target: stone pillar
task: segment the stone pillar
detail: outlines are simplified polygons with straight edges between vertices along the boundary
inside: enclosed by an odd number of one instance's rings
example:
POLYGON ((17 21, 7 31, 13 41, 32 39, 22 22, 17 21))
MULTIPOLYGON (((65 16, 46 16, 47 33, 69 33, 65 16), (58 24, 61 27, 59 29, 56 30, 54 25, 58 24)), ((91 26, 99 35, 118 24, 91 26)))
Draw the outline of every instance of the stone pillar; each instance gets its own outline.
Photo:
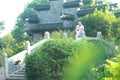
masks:
POLYGON ((5 80, 4 73, 4 67, 0 67, 0 80, 5 80))
POLYGON ((47 30, 44 34, 44 39, 50 39, 50 34, 47 30))
POLYGON ((63 38, 68 38, 68 35, 65 31, 63 34, 63 38))
POLYGON ((30 53, 31 51, 30 46, 30 42, 28 41, 26 41, 26 46, 27 54, 26 55, 30 53))
POLYGON ((100 40, 103 38, 102 34, 99 30, 97 33, 97 39, 100 40))
POLYGON ((8 76, 8 72, 9 74, 8 69, 8 62, 7 53, 3 53, 2 55, 3 59, 2 64, 4 68, 4 78, 5 80, 8 76))

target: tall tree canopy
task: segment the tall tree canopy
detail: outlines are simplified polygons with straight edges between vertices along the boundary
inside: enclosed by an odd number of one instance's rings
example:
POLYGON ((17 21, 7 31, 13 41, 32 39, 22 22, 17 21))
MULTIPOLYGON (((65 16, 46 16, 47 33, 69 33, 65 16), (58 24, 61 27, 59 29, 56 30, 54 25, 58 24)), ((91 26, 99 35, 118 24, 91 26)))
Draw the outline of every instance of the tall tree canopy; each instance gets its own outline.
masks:
POLYGON ((101 31, 105 38, 110 38, 112 28, 112 24, 117 21, 115 15, 113 13, 109 12, 98 11, 96 10, 93 14, 87 15, 79 19, 80 20, 82 21, 85 27, 86 35, 89 36, 96 36, 97 32, 100 31, 101 31))
POLYGON ((18 17, 13 31, 12 30, 13 39, 14 37, 17 42, 21 42, 25 40, 31 39, 29 35, 29 37, 27 36, 25 36, 25 22, 26 16, 27 18, 29 14, 36 14, 36 10, 35 12, 34 7, 37 3, 38 4, 49 2, 49 0, 34 0, 26 6, 24 10, 18 17))

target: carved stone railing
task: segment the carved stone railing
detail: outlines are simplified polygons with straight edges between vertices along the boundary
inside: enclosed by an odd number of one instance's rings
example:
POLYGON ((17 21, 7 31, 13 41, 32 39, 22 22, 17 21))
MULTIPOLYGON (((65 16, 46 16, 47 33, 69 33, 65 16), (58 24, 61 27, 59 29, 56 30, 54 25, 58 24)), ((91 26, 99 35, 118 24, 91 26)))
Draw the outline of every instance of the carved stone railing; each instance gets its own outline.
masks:
POLYGON ((7 57, 7 53, 3 53, 2 58, 3 56, 3 62, 4 72, 4 76, 5 78, 9 77, 10 73, 11 74, 22 67, 23 65, 24 67, 25 63, 24 61, 26 56, 30 54, 34 51, 36 50, 34 49, 36 49, 40 46, 46 41, 51 38, 49 36, 49 35, 48 31, 47 34, 44 35, 46 36, 45 39, 42 40, 32 46, 30 46, 30 43, 31 42, 27 41, 26 42, 25 50, 24 50, 9 58, 7 57))
POLYGON ((96 37, 92 37, 84 36, 80 38, 75 39, 77 40, 85 39, 90 40, 102 40, 103 38, 102 33, 99 31, 98 30, 96 37))
POLYGON ((5 80, 4 77, 4 67, 0 67, 0 80, 5 80))
POLYGON ((18 69, 24 64, 24 60, 26 56, 27 52, 27 50, 22 50, 24 51, 20 52, 13 56, 9 58, 8 59, 8 73, 10 74, 17 70, 18 69))
MULTIPOLYGON (((45 42, 50 39, 49 32, 45 32, 45 34, 44 39, 35 44, 31 46, 30 47, 30 43, 31 42, 27 41, 26 42, 25 50, 24 50, 9 58, 7 57, 7 53, 3 53, 2 57, 3 55, 3 60, 4 74, 5 78, 9 77, 10 73, 11 74, 22 67, 23 65, 24 67, 25 63, 24 61, 26 56, 34 52, 35 50, 36 49, 40 46, 45 42)), ((82 38, 87 38, 89 40, 98 40, 102 39, 102 35, 101 32, 98 32, 96 37, 84 37, 82 38)))

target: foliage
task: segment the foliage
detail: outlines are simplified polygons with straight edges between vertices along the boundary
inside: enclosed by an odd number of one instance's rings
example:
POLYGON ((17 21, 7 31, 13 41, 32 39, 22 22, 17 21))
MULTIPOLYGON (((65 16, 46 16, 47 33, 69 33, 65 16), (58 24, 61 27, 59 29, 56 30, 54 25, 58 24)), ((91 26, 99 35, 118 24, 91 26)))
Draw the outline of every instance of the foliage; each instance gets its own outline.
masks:
MULTIPOLYGON (((88 41, 82 40, 84 41, 80 41, 76 42, 76 45, 79 45, 78 49, 75 51, 74 51, 73 55, 69 57, 68 61, 68 65, 64 68, 65 74, 65 80, 99 80, 103 77, 99 75, 99 76, 97 75, 95 71, 94 72, 95 67, 97 67, 101 66, 102 63, 105 63, 105 59, 111 54, 107 51, 106 51, 108 48, 108 46, 106 50, 105 46, 107 45, 106 42, 102 41, 88 41)), ((113 49, 112 47, 111 49, 113 49)))
POLYGON ((81 20, 81 21, 84 25, 85 27, 85 31, 87 36, 96 36, 96 33, 99 31, 101 31, 104 37, 106 38, 110 38, 111 34, 112 26, 111 28, 112 24, 112 23, 116 22, 116 18, 113 13, 106 11, 107 12, 99 11, 95 10, 93 14, 87 15, 84 17, 78 19, 78 21, 81 20))
MULTIPOLYGON (((44 46, 42 46, 38 49, 32 54, 27 56, 26 61, 25 59, 26 65, 26 76, 28 79, 29 80, 65 80, 70 80, 69 78, 71 78, 71 80, 76 80, 77 79, 73 79, 78 76, 81 77, 82 75, 85 76, 89 77, 89 79, 85 79, 86 80, 91 80, 95 75, 89 70, 93 67, 96 67, 103 63, 106 58, 110 55, 107 48, 104 47, 107 45, 104 41, 97 41, 99 42, 93 41, 74 41, 71 39, 56 39, 48 41, 47 42, 42 45, 44 46), (81 75, 81 76, 79 75, 80 73, 81 75), (89 76, 93 75, 92 76, 92 77, 89 76), (65 67, 66 66, 68 67, 65 67)), ((110 49, 111 49, 110 47, 109 48, 110 49)), ((113 51, 113 48, 112 49, 113 51)))
POLYGON ((107 64, 105 64, 105 68, 104 75, 105 73, 105 78, 102 79, 105 80, 120 80, 120 54, 118 55, 114 58, 109 59, 111 60, 106 60, 107 64))
POLYGON ((26 59, 26 73, 27 73, 26 75, 28 79, 29 80, 34 80, 32 79, 37 80, 62 80, 63 76, 64 78, 63 67, 66 63, 68 56, 73 53, 74 49, 74 48, 73 44, 70 43, 74 41, 70 39, 69 40, 67 39, 58 39, 56 40, 51 40, 47 42, 41 47, 37 50, 31 55, 29 55, 26 59))
POLYGON ((119 33, 120 35, 120 18, 117 18, 117 21, 112 24, 111 37, 112 38, 114 39, 112 40, 119 41, 120 37, 119 33))
POLYGON ((14 47, 12 47, 15 43, 15 42, 11 34, 9 32, 7 35, 1 38, 1 48, 0 53, 6 52, 8 55, 9 56, 10 56, 14 54, 14 51, 11 49, 14 47))
MULTIPOLYGON (((30 3, 26 6, 24 11, 22 11, 24 12, 20 14, 17 19, 16 24, 13 31, 12 30, 12 35, 10 34, 7 35, 1 39, 0 44, 0 53, 6 52, 6 54, 7 52, 9 57, 19 52, 24 49, 24 44, 25 46, 24 41, 28 40, 31 41, 32 40, 30 36, 29 37, 25 31, 25 27, 24 23, 25 25, 25 20, 27 16, 27 15, 32 14, 36 14, 35 10, 33 9, 36 4, 45 3, 49 1, 47 0, 32 0, 34 1, 30 3)), ((3 28, 4 23, 2 20, 0 23, 0 27, 1 25, 3 28)))
POLYGON ((67 34, 67 38, 74 38, 74 31, 64 31, 60 30, 58 31, 53 31, 50 36, 51 36, 52 39, 55 39, 53 38, 57 39, 61 39, 65 38, 64 35, 65 34, 67 34))
POLYGON ((64 32, 60 30, 58 31, 53 31, 50 36, 51 36, 51 38, 55 39, 59 39, 63 38, 63 34, 64 32))
POLYGON ((31 37, 26 34, 25 31, 25 24, 24 26, 25 22, 20 18, 18 18, 16 23, 16 27, 15 25, 13 32, 12 30, 12 34, 13 38, 17 41, 15 42, 19 42, 17 43, 27 40, 31 40, 31 37))
POLYGON ((25 19, 28 18, 29 15, 32 14, 36 14, 36 11, 34 10, 34 6, 39 3, 39 4, 42 3, 48 2, 48 0, 34 0, 26 6, 24 10, 18 17, 13 31, 12 32, 13 37, 18 43, 23 41, 26 40, 31 40, 31 37, 27 35, 24 39, 25 27, 25 19))
POLYGON ((15 52, 13 53, 16 54, 21 51, 24 50, 25 46, 25 42, 20 42, 22 43, 18 43, 14 44, 13 49, 11 49, 15 52))
POLYGON ((12 37, 11 33, 8 33, 6 36, 2 37, 0 42, 1 44, 0 54, 1 53, 6 52, 8 54, 8 58, 9 57, 23 50, 25 45, 24 43, 26 42, 16 43, 16 42, 14 38, 12 37))

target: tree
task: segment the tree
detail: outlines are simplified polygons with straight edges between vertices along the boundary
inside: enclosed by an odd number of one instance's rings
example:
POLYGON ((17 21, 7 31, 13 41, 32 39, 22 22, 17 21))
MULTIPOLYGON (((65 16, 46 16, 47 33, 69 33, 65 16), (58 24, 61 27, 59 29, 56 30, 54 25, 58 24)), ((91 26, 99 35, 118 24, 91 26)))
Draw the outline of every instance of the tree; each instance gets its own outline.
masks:
POLYGON ((105 68, 104 72, 105 76, 103 79, 104 80, 120 80, 120 75, 119 77, 120 73, 120 54, 117 55, 117 56, 109 60, 107 58, 106 62, 108 63, 105 64, 105 68))
POLYGON ((120 35, 120 18, 117 18, 117 21, 112 24, 112 28, 111 32, 112 30, 111 37, 114 41, 119 41, 120 37, 119 33, 120 35))
POLYGON ((33 3, 31 3, 27 5, 24 10, 18 17, 13 31, 12 32, 13 38, 15 38, 18 43, 23 41, 27 39, 31 39, 30 36, 26 36, 26 37, 27 38, 23 37, 25 32, 25 20, 28 16, 30 14, 35 14, 36 13, 32 6, 33 6, 33 3), (30 7, 30 5, 31 5, 31 6, 30 7))
POLYGON ((116 22, 116 18, 114 14, 110 12, 106 11, 106 12, 95 10, 93 14, 90 14, 78 19, 79 22, 79 20, 84 24, 85 28, 85 31, 87 36, 96 36, 97 32, 100 31, 101 31, 104 37, 106 38, 110 38, 111 34, 112 27, 112 23, 116 22))
MULTIPOLYGON (((11 34, 12 33, 8 33, 8 34, 3 37, 2 37, 0 42, 2 43, 2 47, 0 51, 0 53, 6 52, 7 54, 8 52, 8 56, 10 56, 14 54, 15 52, 13 50, 13 45, 15 45, 15 42, 11 34)), ((16 48, 15 46, 14 48, 16 48)))
POLYGON ((11 34, 12 33, 8 33, 8 34, 1 38, 0 41, 1 45, 0 46, 0 53, 6 52, 8 55, 8 57, 13 56, 15 54, 16 54, 21 51, 24 50, 25 44, 25 42, 21 42, 17 43, 16 41, 11 34))
POLYGON ((26 35, 26 37, 24 37, 25 35, 25 25, 23 24, 25 24, 24 20, 23 20, 20 18, 18 18, 16 24, 14 28, 15 28, 12 32, 13 38, 17 41, 15 42, 19 43, 23 41, 31 39, 30 36, 26 35))
POLYGON ((31 37, 27 35, 26 36, 25 38, 25 35, 24 35, 26 31, 25 30, 25 19, 31 14, 36 14, 36 11, 34 10, 34 6, 37 4, 48 2, 50 0, 34 0, 26 6, 24 10, 18 17, 13 31, 12 32, 13 37, 18 43, 26 40, 31 40, 31 37))

